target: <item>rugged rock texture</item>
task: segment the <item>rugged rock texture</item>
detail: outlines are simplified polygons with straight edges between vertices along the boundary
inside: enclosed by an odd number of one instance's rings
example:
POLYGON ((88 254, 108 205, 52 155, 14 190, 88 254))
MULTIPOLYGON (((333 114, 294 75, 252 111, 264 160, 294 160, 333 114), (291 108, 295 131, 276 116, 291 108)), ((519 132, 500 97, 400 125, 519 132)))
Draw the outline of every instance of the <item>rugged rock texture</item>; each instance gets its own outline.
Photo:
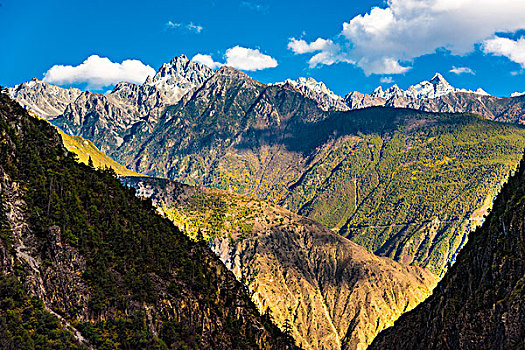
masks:
POLYGON ((81 90, 74 88, 65 89, 34 78, 32 80, 15 86, 7 90, 11 97, 20 103, 23 107, 31 110, 42 117, 51 119, 63 113, 66 107, 76 99, 82 92, 81 90))
MULTIPOLYGON (((288 339, 266 319, 260 316, 243 287, 234 276, 206 246, 192 242, 167 220, 155 214, 150 202, 136 198, 133 191, 122 187, 111 170, 97 171, 85 165, 76 163, 71 154, 63 147, 58 133, 44 121, 31 117, 4 93, 0 93, 0 190, 1 200, 0 271, 21 281, 25 292, 43 303, 46 310, 60 319, 64 327, 71 329, 78 342, 97 348, 128 348, 162 349, 187 347, 222 349, 274 349, 293 348, 288 339)), ((3 311, 13 305, 8 298, 0 302, 3 311)))
POLYGON ((256 199, 213 189, 188 186, 162 179, 132 177, 120 178, 122 182, 137 189, 137 195, 151 198, 160 210, 195 239, 204 239, 241 281, 245 282, 261 312, 269 311, 276 322, 283 330, 289 327, 298 344, 307 349, 364 349, 379 331, 391 325, 398 316, 415 306, 429 294, 438 279, 424 269, 403 266, 389 259, 375 256, 356 244, 332 232, 323 226, 281 208, 256 199))
POLYGON ((463 113, 472 113, 480 115, 487 119, 505 122, 510 122, 520 124, 525 124, 525 96, 519 96, 507 98, 491 96, 462 91, 450 93, 433 98, 417 98, 404 96, 397 93, 389 94, 374 94, 370 95, 357 92, 352 92, 345 97, 345 103, 352 109, 357 109, 375 106, 384 106, 400 108, 407 108, 430 112, 463 113))
POLYGON ((143 85, 154 86, 161 90, 166 91, 169 97, 168 104, 174 104, 180 100, 184 95, 198 87, 206 80, 212 76, 213 71, 206 66, 189 60, 185 55, 181 55, 172 59, 169 63, 164 63, 153 77, 148 77, 143 85))
POLYGON ((303 95, 317 102, 318 106, 325 111, 333 110, 334 111, 345 111, 350 109, 345 103, 342 97, 339 96, 327 88, 323 82, 318 82, 312 78, 307 78, 301 77, 296 80, 287 79, 284 83, 279 83, 275 85, 281 85, 287 84, 292 86, 299 90, 303 95))
POLYGON ((524 234, 525 202, 525 161, 522 161, 518 172, 510 178, 495 201, 494 208, 481 228, 470 235, 468 243, 460 253, 456 262, 449 270, 430 298, 411 312, 401 317, 392 327, 381 333, 370 349, 523 349, 525 336, 525 238, 524 234))

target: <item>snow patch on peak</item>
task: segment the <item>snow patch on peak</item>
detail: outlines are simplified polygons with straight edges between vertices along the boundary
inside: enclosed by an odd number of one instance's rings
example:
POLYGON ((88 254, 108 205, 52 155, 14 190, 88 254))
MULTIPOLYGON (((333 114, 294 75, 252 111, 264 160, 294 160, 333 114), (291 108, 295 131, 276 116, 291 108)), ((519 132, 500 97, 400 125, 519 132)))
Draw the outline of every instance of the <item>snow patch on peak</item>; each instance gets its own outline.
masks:
POLYGON ((439 73, 435 73, 433 77, 428 81, 423 81, 417 84, 411 86, 405 90, 400 89, 397 85, 394 85, 388 89, 383 91, 381 87, 376 88, 371 95, 372 97, 388 99, 401 97, 417 99, 431 99, 457 92, 463 92, 481 95, 490 95, 480 88, 475 91, 464 89, 455 88, 439 73))
POLYGON ((318 105, 324 110, 336 110, 343 111, 349 109, 344 102, 343 98, 332 91, 322 82, 318 81, 311 77, 300 77, 296 80, 288 79, 284 82, 273 84, 274 85, 280 86, 288 84, 300 91, 303 95, 317 102, 318 105))
POLYGON ((186 93, 200 85, 213 75, 213 70, 202 64, 189 60, 187 56, 181 55, 182 56, 175 57, 168 63, 163 64, 153 77, 149 76, 145 80, 144 85, 154 86, 167 92, 170 94, 170 103, 177 103, 186 93))
POLYGON ((525 94, 525 92, 513 92, 515 93, 511 93, 510 97, 515 97, 524 96, 525 94))

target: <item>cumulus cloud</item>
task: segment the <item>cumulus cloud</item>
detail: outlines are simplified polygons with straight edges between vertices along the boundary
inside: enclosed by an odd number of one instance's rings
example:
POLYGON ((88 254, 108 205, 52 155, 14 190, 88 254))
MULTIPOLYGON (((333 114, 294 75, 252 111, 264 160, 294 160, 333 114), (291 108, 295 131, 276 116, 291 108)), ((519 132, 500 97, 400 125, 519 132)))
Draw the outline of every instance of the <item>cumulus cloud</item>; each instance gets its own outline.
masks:
POLYGON ((236 46, 227 50, 225 55, 226 59, 226 65, 239 69, 249 71, 254 71, 261 70, 269 68, 273 68, 278 65, 277 61, 272 57, 268 55, 262 53, 257 49, 243 48, 245 47, 236 46))
POLYGON ((525 38, 521 37, 520 39, 514 40, 507 38, 500 37, 496 36, 483 42, 483 52, 492 54, 500 56, 504 56, 508 58, 512 61, 517 63, 521 65, 521 67, 525 68, 525 38))
POLYGON ((331 40, 327 39, 319 38, 312 42, 308 43, 302 39, 289 38, 288 48, 296 54, 312 53, 317 52, 316 54, 309 59, 309 66, 313 68, 321 64, 326 65, 331 65, 335 63, 341 62, 354 63, 354 61, 348 58, 338 45, 331 40))
POLYGON ((225 63, 215 62, 211 56, 212 55, 200 54, 195 55, 192 60, 205 65, 213 69, 226 65, 242 70, 249 71, 255 71, 269 68, 273 68, 278 65, 277 61, 272 57, 262 53, 257 49, 244 48, 240 46, 236 46, 227 50, 224 56, 225 59, 225 63))
POLYGON ((205 65, 212 69, 220 68, 223 64, 214 61, 212 57, 210 55, 198 54, 192 58, 192 61, 205 65))
POLYGON ((381 83, 385 83, 389 84, 393 82, 394 81, 392 77, 390 76, 386 77, 381 77, 380 80, 381 83))
POLYGON ((107 58, 96 55, 90 55, 83 63, 76 66, 66 65, 55 65, 46 72, 43 80, 55 84, 72 84, 87 83, 88 88, 93 89, 98 89, 115 84, 122 81, 137 83, 143 83, 148 75, 154 75, 155 71, 151 66, 143 64, 141 61, 131 59, 125 60, 121 63, 113 62, 107 58))
POLYGON ((471 68, 467 67, 459 67, 453 66, 451 70, 449 72, 459 75, 462 74, 470 74, 474 75, 475 74, 473 70, 471 68))
MULTIPOLYGON (((343 24, 343 28, 337 37, 341 50, 340 54, 363 69, 366 74, 399 74, 407 71, 413 59, 443 49, 455 55, 463 55, 473 51, 476 45, 491 37, 498 32, 512 33, 525 27, 525 0, 388 0, 385 8, 374 7, 366 14, 356 16, 343 24)), ((321 59, 320 64, 325 64, 321 59)))
POLYGON ((197 34, 201 33, 204 28, 200 25, 197 25, 192 22, 191 22, 187 24, 180 23, 178 22, 168 21, 165 25, 167 29, 183 29, 187 31, 197 33, 197 34))

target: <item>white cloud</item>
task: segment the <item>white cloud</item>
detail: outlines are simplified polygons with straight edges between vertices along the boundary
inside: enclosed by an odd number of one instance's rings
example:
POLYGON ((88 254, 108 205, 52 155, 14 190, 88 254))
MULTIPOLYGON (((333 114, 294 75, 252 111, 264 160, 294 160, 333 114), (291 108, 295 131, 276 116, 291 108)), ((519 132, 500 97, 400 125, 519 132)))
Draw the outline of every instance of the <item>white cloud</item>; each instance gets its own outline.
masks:
POLYGON ((268 55, 263 54, 257 49, 252 49, 236 46, 227 50, 225 55, 226 59, 226 65, 239 69, 249 71, 254 71, 277 67, 278 63, 274 58, 268 55))
MULTIPOLYGON (((355 16, 344 24, 337 42, 342 51, 338 54, 346 58, 348 62, 353 62, 364 70, 366 74, 397 74, 406 72, 410 68, 408 64, 415 58, 444 49, 455 55, 464 55, 474 50, 476 44, 481 43, 498 32, 514 32, 525 27, 525 0, 388 0, 385 8, 373 7, 367 14, 355 16)), ((300 43, 307 44, 297 48, 308 48, 309 43, 300 43)), ((319 64, 326 64, 320 60, 319 64)), ((299 49, 293 52, 300 53, 299 49)), ((325 48, 320 52, 326 52, 325 48)))
POLYGON ((470 74, 474 75, 475 74, 473 70, 471 68, 467 67, 459 67, 453 66, 451 70, 449 72, 459 75, 460 74, 470 74))
POLYGON ((240 46, 236 46, 227 50, 224 56, 226 63, 215 62, 210 55, 202 54, 198 54, 193 57, 192 60, 205 65, 213 69, 226 65, 242 70, 249 71, 254 71, 277 67, 278 63, 273 57, 262 53, 257 49, 244 48, 240 46))
POLYGON ((196 54, 192 59, 192 61, 205 65, 212 69, 220 68, 223 64, 214 61, 212 57, 209 55, 200 54, 196 54))
POLYGON ((169 28, 178 28, 182 26, 182 24, 181 23, 177 23, 170 21, 169 20, 166 24, 166 27, 169 28))
POLYGON ((389 84, 393 82, 394 81, 392 77, 390 76, 386 77, 381 77, 380 80, 381 83, 385 83, 389 84))
POLYGON ((525 68, 525 37, 515 40, 510 39, 496 36, 483 42, 483 52, 500 56, 504 56, 508 58, 512 61, 517 63, 521 65, 521 67, 525 68))
POLYGON ((309 43, 302 39, 298 40, 294 38, 291 38, 288 44, 288 48, 292 50, 296 54, 312 53, 312 52, 329 50, 335 46, 332 40, 328 40, 319 38, 313 42, 309 43))
POLYGON ((199 34, 200 33, 201 33, 204 28, 200 25, 197 25, 192 22, 191 22, 187 24, 180 23, 178 22, 168 21, 165 25, 167 29, 182 29, 199 34))
POLYGON ((201 33, 203 29, 203 27, 199 25, 193 24, 195 23, 190 22, 190 23, 186 25, 186 28, 190 31, 196 32, 197 33, 201 33))
POLYGON ((115 84, 122 81, 137 83, 143 83, 148 75, 154 75, 156 70, 138 60, 125 60, 121 63, 112 62, 108 58, 95 55, 91 55, 81 64, 76 66, 66 65, 55 65, 46 72, 43 80, 50 83, 61 84, 68 84, 87 83, 89 89, 98 89, 115 84))
POLYGON ((301 39, 289 38, 288 48, 296 54, 301 54, 317 52, 315 55, 310 58, 309 63, 310 68, 313 68, 321 64, 327 65, 331 65, 335 63, 342 62, 355 63, 347 57, 342 51, 340 47, 331 40, 327 39, 319 38, 309 44, 305 40, 301 39))

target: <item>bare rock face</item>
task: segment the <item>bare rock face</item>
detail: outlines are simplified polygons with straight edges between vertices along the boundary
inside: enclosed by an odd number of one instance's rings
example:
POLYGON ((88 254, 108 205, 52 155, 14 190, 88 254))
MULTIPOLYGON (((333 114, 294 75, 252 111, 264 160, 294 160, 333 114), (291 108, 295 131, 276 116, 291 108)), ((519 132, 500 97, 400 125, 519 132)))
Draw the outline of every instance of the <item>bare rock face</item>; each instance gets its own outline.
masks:
POLYGON ((76 99, 82 92, 81 90, 74 88, 65 89, 34 78, 32 80, 15 86, 8 89, 8 94, 25 108, 31 110, 35 113, 47 119, 51 119, 63 113, 66 107, 76 99))
POLYGON ((213 75, 213 71, 204 65, 189 60, 185 55, 181 55, 172 59, 169 63, 164 63, 153 77, 148 77, 143 85, 151 86, 155 86, 161 90, 165 91, 168 96, 168 104, 174 104, 180 100, 183 96, 200 85, 213 75))
POLYGON ((356 244, 332 232, 323 226, 279 207, 253 198, 241 196, 223 191, 188 186, 162 179, 127 177, 120 180, 127 185, 136 188, 138 196, 151 198, 160 210, 195 239, 204 239, 234 273, 239 280, 245 283, 260 311, 271 316, 283 330, 288 330, 300 346, 305 349, 365 349, 379 331, 389 326, 404 312, 411 309, 427 296, 437 281, 436 277, 424 269, 403 266, 389 259, 375 256, 356 244))
POLYGON ((312 78, 301 77, 296 80, 287 79, 284 83, 279 83, 275 85, 282 85, 287 84, 292 86, 301 92, 305 96, 317 102, 319 107, 325 111, 345 111, 350 109, 345 103, 342 97, 338 96, 334 92, 327 88, 323 82, 318 82, 312 78))
POLYGON ((481 228, 470 235, 468 243, 461 252, 457 260, 434 291, 432 296, 412 311, 403 316, 390 328, 381 333, 372 345, 370 349, 523 349, 525 336, 525 238, 523 232, 525 212, 525 161, 522 160, 519 169, 515 175, 511 177, 495 201, 494 208, 481 228))

